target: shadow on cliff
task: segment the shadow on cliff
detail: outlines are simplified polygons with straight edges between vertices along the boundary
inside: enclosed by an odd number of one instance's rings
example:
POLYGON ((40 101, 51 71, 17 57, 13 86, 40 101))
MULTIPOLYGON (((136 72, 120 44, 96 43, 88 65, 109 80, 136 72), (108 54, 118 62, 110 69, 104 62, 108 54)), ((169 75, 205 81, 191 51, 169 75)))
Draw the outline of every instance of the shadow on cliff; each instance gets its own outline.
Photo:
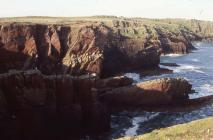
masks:
POLYGON ((27 59, 31 59, 30 56, 26 55, 21 52, 14 52, 7 50, 3 48, 0 48, 0 73, 7 73, 9 70, 14 69, 20 70, 23 69, 24 63, 27 59))
POLYGON ((69 69, 67 67, 67 66, 61 64, 60 62, 60 58, 56 59, 57 58, 53 56, 45 57, 46 58, 39 56, 32 56, 25 54, 22 52, 16 52, 8 50, 4 48, 0 48, 0 73, 6 73, 10 71, 11 70, 25 70, 36 69, 40 70, 43 74, 50 75, 52 75, 63 74, 62 69, 63 68, 69 69))

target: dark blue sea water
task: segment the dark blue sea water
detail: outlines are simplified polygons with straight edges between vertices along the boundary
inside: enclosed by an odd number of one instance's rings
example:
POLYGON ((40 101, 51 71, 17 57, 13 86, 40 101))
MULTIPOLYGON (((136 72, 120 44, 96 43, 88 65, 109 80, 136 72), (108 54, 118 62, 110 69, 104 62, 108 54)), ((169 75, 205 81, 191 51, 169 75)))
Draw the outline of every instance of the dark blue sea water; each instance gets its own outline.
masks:
MULTIPOLYGON (((139 82, 149 80, 165 77, 183 77, 189 81, 193 85, 193 89, 197 92, 189 96, 192 98, 196 98, 205 96, 209 95, 213 95, 213 43, 194 43, 194 45, 197 49, 192 53, 185 55, 169 55, 161 57, 161 62, 166 63, 175 63, 181 66, 175 67, 162 66, 160 67, 173 70, 173 74, 166 74, 158 76, 149 76, 141 78, 139 74, 135 73, 127 73, 126 75, 130 77, 134 78, 135 82, 139 82)), ((213 103, 208 105, 188 111, 176 112, 153 112, 139 111, 129 112, 125 111, 118 114, 112 115, 112 129, 110 133, 106 134, 105 138, 111 139, 118 138, 124 136, 129 136, 140 135, 159 128, 170 126, 177 124, 188 122, 199 119, 208 117, 213 115, 213 103)))

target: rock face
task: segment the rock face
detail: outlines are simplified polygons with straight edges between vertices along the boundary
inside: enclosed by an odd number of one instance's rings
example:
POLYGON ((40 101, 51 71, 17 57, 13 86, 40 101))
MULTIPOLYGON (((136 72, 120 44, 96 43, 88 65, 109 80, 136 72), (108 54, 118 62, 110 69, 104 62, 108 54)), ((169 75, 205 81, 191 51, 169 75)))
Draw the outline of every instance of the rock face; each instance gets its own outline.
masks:
POLYGON ((188 99, 188 95, 191 91, 192 86, 185 80, 181 78, 171 79, 173 78, 163 78, 165 79, 161 79, 150 81, 139 83, 135 85, 132 85, 119 88, 113 89, 102 94, 100 94, 100 100, 109 104, 109 106, 116 107, 116 106, 123 107, 134 107, 139 106, 146 107, 146 106, 150 107, 162 105, 168 105, 180 100, 184 100, 188 99))
POLYGON ((88 79, 84 79, 67 76, 45 76, 36 71, 27 71, 25 72, 12 72, 0 75, 0 123, 1 121, 0 130, 3 138, 19 139, 31 139, 42 138, 58 135, 75 134, 81 132, 99 132, 109 130, 110 126, 110 115, 106 107, 98 101, 95 94, 93 94, 91 90, 94 82, 88 79))

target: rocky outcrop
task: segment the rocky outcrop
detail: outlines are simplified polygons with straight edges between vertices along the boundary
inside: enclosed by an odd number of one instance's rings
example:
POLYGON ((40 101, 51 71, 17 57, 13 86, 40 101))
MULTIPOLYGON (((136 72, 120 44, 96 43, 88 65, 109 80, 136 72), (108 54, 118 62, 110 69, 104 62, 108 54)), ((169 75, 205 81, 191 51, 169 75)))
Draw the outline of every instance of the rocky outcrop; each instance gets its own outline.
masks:
POLYGON ((160 45, 163 49, 163 52, 164 54, 175 53, 183 54, 188 53, 192 50, 195 49, 191 42, 190 36, 191 37, 197 36, 195 34, 187 33, 187 31, 180 29, 180 32, 178 33, 174 33, 166 31, 164 30, 166 29, 159 28, 155 28, 156 32, 157 32, 158 38, 160 41, 160 45))
POLYGON ((1 138, 5 138, 18 139, 39 139, 52 136, 77 134, 85 132, 99 132, 109 130, 110 126, 110 115, 105 105, 104 105, 98 101, 96 95, 92 91, 93 81, 89 79, 78 78, 69 76, 45 76, 40 73, 41 72, 35 71, 18 72, 14 71, 9 73, 0 75, 0 121, 1 123, 0 128, 1 134, 1 138))
POLYGON ((174 22, 174 25, 167 24, 167 22, 164 23, 167 25, 162 25, 159 23, 155 21, 149 20, 151 21, 144 21, 141 19, 130 20, 126 19, 121 20, 118 19, 113 21, 114 28, 118 29, 119 32, 125 36, 127 36, 132 39, 136 41, 133 42, 139 42, 136 40, 139 40, 145 47, 150 46, 154 46, 159 49, 161 49, 163 54, 174 53, 179 53, 181 54, 188 53, 192 50, 195 49, 191 43, 192 40, 201 40, 201 37, 196 34, 183 26, 178 27, 174 22))
POLYGON ((181 78, 174 78, 176 79, 170 78, 165 78, 161 79, 150 81, 139 83, 135 85, 132 85, 114 89, 111 90, 99 95, 102 102, 106 102, 110 106, 114 108, 119 106, 119 107, 123 108, 128 107, 135 107, 139 106, 144 107, 148 106, 151 107, 162 105, 169 105, 181 100, 182 101, 188 99, 188 95, 191 91, 192 85, 191 85, 185 80, 181 78))

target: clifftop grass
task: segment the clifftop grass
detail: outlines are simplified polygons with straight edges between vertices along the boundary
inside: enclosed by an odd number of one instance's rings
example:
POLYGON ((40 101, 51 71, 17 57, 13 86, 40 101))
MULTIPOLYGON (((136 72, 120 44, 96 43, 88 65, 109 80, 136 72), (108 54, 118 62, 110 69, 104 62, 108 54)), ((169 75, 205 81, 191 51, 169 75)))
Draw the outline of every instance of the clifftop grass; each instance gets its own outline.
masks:
POLYGON ((208 140, 213 139, 213 117, 205 119, 204 119, 191 122, 190 123, 182 124, 158 130, 154 130, 153 132, 143 135, 134 137, 128 137, 117 139, 120 140, 208 140))
POLYGON ((57 24, 74 25, 85 24, 98 23, 102 23, 112 28, 116 33, 119 29, 119 32, 125 36, 130 37, 142 37, 142 38, 147 36, 147 34, 150 34, 154 36, 156 35, 156 28, 159 28, 166 31, 177 34, 182 30, 186 30, 190 32, 192 32, 203 37, 208 37, 213 36, 213 22, 207 21, 194 20, 176 19, 157 19, 135 18, 130 18, 111 16, 92 16, 90 17, 24 17, 4 18, 0 18, 0 24, 11 23, 23 23, 34 24, 38 23, 39 24, 57 24))

